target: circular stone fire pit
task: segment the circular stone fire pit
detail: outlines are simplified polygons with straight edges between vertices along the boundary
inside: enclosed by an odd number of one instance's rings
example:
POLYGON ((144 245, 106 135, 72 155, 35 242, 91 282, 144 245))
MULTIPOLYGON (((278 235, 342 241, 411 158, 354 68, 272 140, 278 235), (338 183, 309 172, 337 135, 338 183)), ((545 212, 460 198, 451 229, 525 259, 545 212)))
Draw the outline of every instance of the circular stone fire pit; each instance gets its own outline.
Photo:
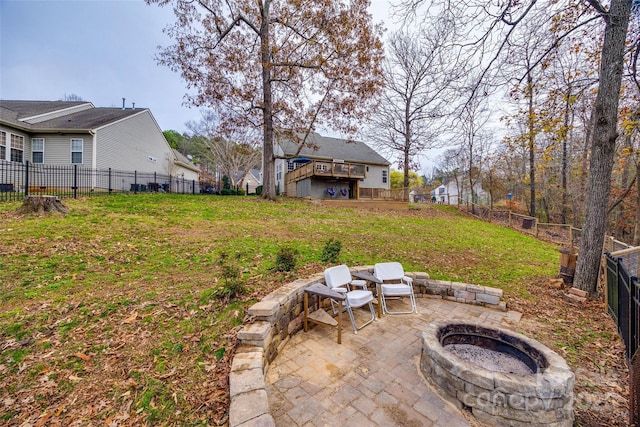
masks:
POLYGON ((482 325, 457 321, 439 321, 429 325, 422 335, 422 350, 420 368, 425 377, 436 384, 452 402, 461 407, 468 408, 478 420, 489 425, 506 426, 525 426, 537 425, 569 427, 573 425, 573 388, 576 378, 562 357, 539 342, 514 332, 482 325))

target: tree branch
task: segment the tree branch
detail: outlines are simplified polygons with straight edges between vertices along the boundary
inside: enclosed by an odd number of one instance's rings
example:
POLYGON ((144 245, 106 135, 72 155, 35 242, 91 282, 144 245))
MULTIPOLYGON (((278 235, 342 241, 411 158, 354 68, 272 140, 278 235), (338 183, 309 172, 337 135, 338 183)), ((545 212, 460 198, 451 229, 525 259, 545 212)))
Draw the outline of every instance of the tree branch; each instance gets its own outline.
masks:
POLYGON ((608 20, 609 13, 604 7, 598 0, 586 0, 588 4, 592 6, 601 16, 603 19, 608 20))
POLYGON ((626 197, 630 192, 634 185, 637 178, 637 174, 635 174, 632 180, 628 186, 625 190, 612 204, 608 209, 606 215, 608 216, 626 197))

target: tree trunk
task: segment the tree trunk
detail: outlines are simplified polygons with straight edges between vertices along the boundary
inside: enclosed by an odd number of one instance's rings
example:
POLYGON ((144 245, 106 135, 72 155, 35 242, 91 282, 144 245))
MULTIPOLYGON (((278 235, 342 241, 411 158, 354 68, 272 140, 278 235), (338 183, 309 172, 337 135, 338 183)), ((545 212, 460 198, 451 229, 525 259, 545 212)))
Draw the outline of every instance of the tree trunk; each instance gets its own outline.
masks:
POLYGON ((567 145, 569 134, 569 124, 572 90, 571 85, 569 85, 565 103, 564 121, 563 126, 564 127, 562 135, 562 150, 561 173, 562 208, 561 215, 561 224, 567 224, 567 166, 568 160, 567 145))
POLYGON ((535 173, 535 138, 533 102, 533 80, 529 72, 527 75, 529 101, 528 112, 529 139, 528 143, 529 155, 529 168, 530 190, 530 199, 529 214, 531 217, 535 217, 536 211, 536 196, 535 173))
POLYGON ((39 196, 26 196, 21 207, 17 211, 18 214, 24 214, 35 213, 41 215, 49 212, 65 214, 69 212, 69 209, 63 205, 57 196, 37 195, 39 196))
POLYGON ((619 96, 621 84, 625 43, 631 8, 633 0, 612 0, 608 14, 605 16, 606 26, 601 58, 599 89, 595 104, 593 140, 591 147, 591 158, 587 189, 587 197, 585 205, 585 216, 574 282, 574 286, 591 294, 596 292, 604 239, 612 169, 614 162, 619 96))
POLYGON ((262 72, 263 100, 263 118, 264 122, 263 131, 263 185, 262 198, 271 200, 275 200, 276 195, 275 180, 274 138, 273 131, 273 113, 271 71, 270 39, 269 28, 269 14, 270 0, 266 0, 261 3, 262 20, 260 29, 262 72))
POLYGON ((633 246, 640 246, 640 162, 637 162, 636 165, 636 218, 634 232, 633 242, 633 246))

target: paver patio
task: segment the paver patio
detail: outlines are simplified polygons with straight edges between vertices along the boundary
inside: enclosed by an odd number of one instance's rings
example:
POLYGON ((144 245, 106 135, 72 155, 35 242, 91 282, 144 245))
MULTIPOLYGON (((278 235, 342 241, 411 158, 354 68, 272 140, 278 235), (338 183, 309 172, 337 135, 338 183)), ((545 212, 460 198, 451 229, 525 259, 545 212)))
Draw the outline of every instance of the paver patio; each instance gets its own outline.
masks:
POLYGON ((315 326, 308 331, 295 334, 284 347, 267 371, 266 384, 271 414, 277 426, 445 426, 450 427, 475 425, 474 421, 440 396, 436 390, 422 376, 418 367, 422 344, 421 337, 423 327, 433 321, 441 319, 458 319, 479 322, 505 328, 518 322, 521 316, 518 312, 504 312, 477 306, 430 298, 417 298, 419 314, 386 315, 354 334, 348 319, 344 324, 342 345, 336 344, 336 331, 333 327, 315 326))

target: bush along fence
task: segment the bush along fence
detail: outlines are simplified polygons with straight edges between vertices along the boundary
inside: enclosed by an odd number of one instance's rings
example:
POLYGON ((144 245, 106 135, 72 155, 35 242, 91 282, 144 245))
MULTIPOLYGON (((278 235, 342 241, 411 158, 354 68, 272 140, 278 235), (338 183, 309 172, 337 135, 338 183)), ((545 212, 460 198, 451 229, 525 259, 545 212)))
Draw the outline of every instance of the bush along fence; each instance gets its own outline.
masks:
MULTIPOLYGON (((626 348, 626 357, 629 369, 630 400, 629 405, 629 425, 640 425, 640 292, 640 284, 637 276, 630 275, 621 257, 617 257, 615 253, 606 252, 607 274, 607 305, 609 313, 616 323, 626 348)), ((633 250, 636 255, 640 253, 640 247, 633 250)))
POLYGON ((125 192, 137 193, 142 192, 165 192, 185 194, 199 194, 205 185, 196 180, 189 180, 182 177, 150 172, 126 171, 109 169, 93 169, 75 165, 67 165, 63 166, 53 165, 0 161, 0 201, 19 201, 30 195, 51 195, 63 198, 73 198, 125 192))

